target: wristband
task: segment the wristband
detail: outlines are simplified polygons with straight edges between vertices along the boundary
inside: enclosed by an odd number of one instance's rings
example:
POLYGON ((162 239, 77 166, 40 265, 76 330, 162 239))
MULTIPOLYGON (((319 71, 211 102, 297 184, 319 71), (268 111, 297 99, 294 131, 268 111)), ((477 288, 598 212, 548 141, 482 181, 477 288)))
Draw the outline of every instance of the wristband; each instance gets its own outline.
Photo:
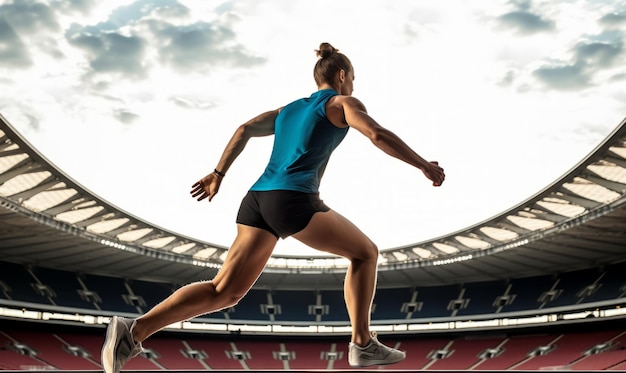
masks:
POLYGON ((214 173, 221 177, 225 177, 225 174, 221 172, 216 169, 214 169, 214 173))

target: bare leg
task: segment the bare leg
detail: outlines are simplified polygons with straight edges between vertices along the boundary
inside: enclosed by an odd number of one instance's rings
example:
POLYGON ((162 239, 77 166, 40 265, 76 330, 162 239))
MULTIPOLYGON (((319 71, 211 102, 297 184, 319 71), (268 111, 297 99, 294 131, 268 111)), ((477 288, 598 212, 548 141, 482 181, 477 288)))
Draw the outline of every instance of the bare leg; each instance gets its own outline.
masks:
POLYGON ((352 342, 362 346, 366 345, 371 339, 369 327, 370 321, 371 306, 376 285, 378 252, 376 245, 350 221, 334 211, 320 212, 315 214, 305 229, 292 236, 298 240, 316 249, 328 252, 348 258, 351 263, 346 276, 344 287, 346 305, 352 326, 352 342))
POLYGON ((213 280, 192 283, 182 287, 138 319, 133 331, 133 338, 140 343, 154 333, 171 324, 235 305, 248 291, 260 275, 275 246, 277 239, 274 235, 264 230, 243 225, 237 225, 238 233, 234 242, 229 251, 223 266, 213 280))

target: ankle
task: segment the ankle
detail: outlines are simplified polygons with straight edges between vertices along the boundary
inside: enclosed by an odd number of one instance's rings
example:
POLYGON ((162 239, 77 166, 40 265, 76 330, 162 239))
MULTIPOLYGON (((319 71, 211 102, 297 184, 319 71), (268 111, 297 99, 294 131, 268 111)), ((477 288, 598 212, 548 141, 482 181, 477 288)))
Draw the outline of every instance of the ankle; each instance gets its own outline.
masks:
POLYGON ((134 342, 139 343, 140 343, 145 339, 141 333, 140 334, 141 329, 142 328, 138 327, 139 323, 139 319, 135 319, 129 330, 134 342))
POLYGON ((366 337, 360 337, 362 338, 356 337, 352 339, 352 343, 362 348, 366 347, 370 344, 372 340, 371 336, 367 335, 366 337))

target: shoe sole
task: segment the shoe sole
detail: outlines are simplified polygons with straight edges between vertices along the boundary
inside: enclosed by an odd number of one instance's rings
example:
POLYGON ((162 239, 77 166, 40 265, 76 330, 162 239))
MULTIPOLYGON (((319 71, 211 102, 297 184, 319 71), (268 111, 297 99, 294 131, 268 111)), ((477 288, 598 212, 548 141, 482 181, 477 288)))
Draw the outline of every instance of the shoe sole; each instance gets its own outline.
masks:
POLYGON ((355 364, 349 363, 350 366, 354 368, 365 367, 367 367, 377 365, 388 365, 397 363, 401 361, 405 360, 406 356, 401 358, 392 360, 374 360, 368 361, 368 364, 355 364))
POLYGON ((107 329, 104 345, 102 349, 101 356, 102 367, 106 373, 115 373, 119 372, 119 368, 117 371, 115 368, 115 359, 114 352, 118 336, 117 331, 118 317, 114 316, 111 320, 107 329), (108 361, 107 357, 111 357, 113 360, 109 361, 110 364, 108 365, 111 369, 107 371, 107 364, 104 362, 108 361))

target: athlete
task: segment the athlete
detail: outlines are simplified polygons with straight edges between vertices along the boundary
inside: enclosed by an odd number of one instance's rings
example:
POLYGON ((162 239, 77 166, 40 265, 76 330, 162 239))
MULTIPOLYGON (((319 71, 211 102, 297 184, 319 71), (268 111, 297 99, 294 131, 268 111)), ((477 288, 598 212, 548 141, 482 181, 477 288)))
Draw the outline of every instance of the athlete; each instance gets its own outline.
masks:
POLYGON ((354 69, 349 59, 328 43, 322 43, 317 51, 318 60, 314 68, 314 78, 319 89, 309 97, 297 100, 281 108, 263 113, 238 127, 225 149, 214 171, 193 184, 190 194, 199 201, 214 199, 227 172, 250 138, 274 135, 273 151, 266 169, 244 198, 237 216, 237 235, 220 270, 213 280, 192 283, 182 287, 142 316, 135 319, 112 317, 101 354, 105 373, 119 372, 127 361, 141 352, 141 342, 168 325, 233 306, 247 293, 262 272, 279 238, 293 237, 311 247, 347 258, 350 262, 344 285, 345 301, 352 328, 348 357, 349 364, 354 367, 389 364, 404 360, 405 353, 380 343, 375 333, 370 331, 371 306, 376 286, 378 247, 349 220, 327 206, 319 197, 318 188, 329 158, 351 127, 363 134, 384 152, 417 168, 436 186, 440 186, 445 178, 444 170, 435 162, 426 161, 397 136, 369 116, 364 105, 351 95, 353 91, 354 69))

